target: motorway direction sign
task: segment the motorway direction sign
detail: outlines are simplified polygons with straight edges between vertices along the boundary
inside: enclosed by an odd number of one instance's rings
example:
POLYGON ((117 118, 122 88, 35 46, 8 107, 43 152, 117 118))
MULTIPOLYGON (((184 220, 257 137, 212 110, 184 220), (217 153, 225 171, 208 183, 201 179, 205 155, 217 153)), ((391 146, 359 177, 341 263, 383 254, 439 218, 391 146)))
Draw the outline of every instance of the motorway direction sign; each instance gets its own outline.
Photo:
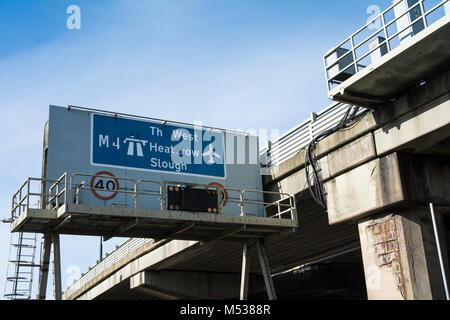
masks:
POLYGON ((224 132, 217 130, 205 129, 199 126, 177 126, 161 123, 116 117, 99 114, 92 114, 91 123, 91 164, 100 166, 170 173, 184 175, 190 175, 210 177, 222 179, 226 179, 225 158, 225 141, 224 132))

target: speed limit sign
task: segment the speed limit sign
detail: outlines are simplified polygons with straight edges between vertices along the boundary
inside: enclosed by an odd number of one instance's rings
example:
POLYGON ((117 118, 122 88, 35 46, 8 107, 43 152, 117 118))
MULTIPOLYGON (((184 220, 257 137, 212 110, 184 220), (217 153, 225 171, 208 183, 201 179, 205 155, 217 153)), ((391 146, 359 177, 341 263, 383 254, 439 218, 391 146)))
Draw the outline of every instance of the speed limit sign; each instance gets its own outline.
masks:
POLYGON ((102 171, 95 174, 92 178, 90 182, 90 187, 94 195, 98 198, 104 200, 110 200, 114 198, 118 194, 119 190, 119 182, 117 178, 111 173, 106 171, 102 171))

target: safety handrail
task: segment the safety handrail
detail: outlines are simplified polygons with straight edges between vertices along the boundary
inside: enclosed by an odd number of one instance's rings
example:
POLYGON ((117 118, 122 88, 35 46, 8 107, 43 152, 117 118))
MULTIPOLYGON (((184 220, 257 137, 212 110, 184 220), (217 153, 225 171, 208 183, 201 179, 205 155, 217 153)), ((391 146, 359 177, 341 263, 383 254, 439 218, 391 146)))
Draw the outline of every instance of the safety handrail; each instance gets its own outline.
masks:
POLYGON ((137 181, 138 188, 139 192, 139 194, 148 195, 162 196, 163 192, 161 183, 159 181, 142 179, 137 181), (155 184, 159 186, 159 191, 158 193, 154 192, 147 192, 143 191, 138 187, 143 183, 150 183, 155 184))
POLYGON ((29 198, 33 196, 40 197, 48 197, 52 195, 42 192, 37 193, 31 191, 31 186, 30 186, 32 182, 49 183, 54 183, 58 180, 51 179, 33 178, 30 177, 25 181, 13 195, 12 199, 11 214, 11 221, 15 220, 22 213, 30 208, 29 198))
POLYGON ((162 185, 159 181, 143 179, 137 181, 136 190, 137 191, 135 195, 134 194, 135 200, 135 205, 138 209, 139 205, 139 197, 140 195, 158 197, 160 200, 161 205, 161 209, 163 209, 164 203, 164 198, 163 200, 164 193, 162 185), (154 184, 159 186, 159 192, 156 192, 142 191, 140 187, 142 183, 149 183, 154 184))
MULTIPOLYGON (((274 217, 279 216, 277 217, 281 218, 281 213, 290 212, 292 221, 294 218, 296 209, 294 196, 286 193, 280 192, 269 191, 251 190, 244 190, 240 193, 242 194, 243 207, 246 203, 251 204, 264 205, 265 211, 269 207, 277 205, 277 214, 271 216, 269 217, 274 217), (250 200, 245 199, 245 193, 253 193, 265 195, 275 195, 280 196, 280 199, 274 202, 270 202, 250 200), (289 200, 289 204, 284 204, 280 202, 289 200), (287 207, 289 208, 281 212, 281 207, 287 207)), ((246 214, 245 207, 242 212, 242 216, 246 214)))
MULTIPOLYGON (((271 150, 275 149, 274 145, 282 141, 287 138, 300 129, 306 126, 311 122, 309 118, 295 127, 273 141, 271 143, 271 150)), ((317 116, 320 116, 334 109, 339 105, 343 104, 338 102, 339 103, 334 103, 328 106, 324 109, 317 113, 317 116)), ((261 149, 262 152, 268 149, 268 147, 261 149)))
MULTIPOLYGON (((111 176, 107 175, 97 175, 89 174, 77 173, 73 173, 70 180, 70 189, 73 189, 73 180, 74 178, 79 176, 82 177, 91 177, 109 178, 110 180, 111 176)), ((128 181, 133 182, 134 185, 136 185, 136 181, 134 179, 128 178, 115 178, 119 180, 124 180, 128 181)), ((90 189, 92 188, 86 187, 81 187, 84 189, 90 189)), ((100 188, 95 188, 96 190, 100 188)), ((108 191, 110 190, 105 190, 108 191)), ((92 189, 94 189, 93 187, 92 189)))
POLYGON ((51 195, 48 201, 47 206, 54 209, 59 209, 61 205, 60 206, 59 198, 63 195, 64 195, 64 199, 63 204, 67 204, 67 172, 66 172, 49 188, 49 192, 51 195), (63 187, 60 191, 60 186, 62 182, 63 183, 63 187), (55 193, 53 195, 53 190, 54 190, 56 189, 55 193), (53 205, 53 202, 55 202, 55 205, 53 205))
POLYGON ((79 191, 81 186, 82 188, 85 184, 85 181, 82 181, 79 185, 75 186, 75 196, 74 201, 77 205, 79 202, 79 191))
MULTIPOLYGON (((136 180, 129 178, 116 177, 114 178, 120 181, 127 181, 132 183, 134 187, 132 191, 121 189, 115 190, 111 190, 94 187, 91 187, 88 183, 88 186, 84 186, 85 182, 83 181, 75 187, 76 191, 83 190, 99 191, 106 192, 115 193, 115 192, 123 194, 132 194, 135 198, 135 208, 138 208, 137 189, 138 188, 136 180)), ((70 182, 70 190, 74 190, 74 184, 73 182, 76 177, 104 178, 111 179, 111 176, 107 175, 99 175, 79 173, 75 173, 71 175, 70 182)))
POLYGON ((425 0, 418 0, 405 8, 402 13, 398 14, 395 10, 405 0, 398 0, 391 5, 354 33, 348 37, 338 45, 327 52, 324 57, 324 64, 328 90, 332 90, 332 86, 344 82, 337 78, 351 68, 354 68, 354 74, 358 73, 361 67, 366 67, 374 62, 374 60, 366 66, 359 64, 370 55, 378 50, 383 50, 387 51, 383 55, 393 50, 391 42, 407 30, 412 28, 421 21, 423 22, 423 28, 419 32, 427 28, 430 24, 427 18, 438 9, 444 7, 444 16, 450 15, 450 0, 443 0, 432 7, 427 9, 424 4, 425 0), (369 43, 369 49, 362 54, 358 56, 357 51, 365 45, 371 40, 376 40, 377 35, 384 38, 372 47, 369 43), (334 54, 338 54, 339 48, 348 51, 337 57, 329 64, 328 59, 334 54), (360 40, 355 41, 355 38, 369 29, 369 35, 360 40), (386 15, 393 11, 394 9, 394 18, 386 22, 386 15), (395 23, 397 23, 397 32, 392 33, 389 29, 395 23), (329 71, 339 66, 338 72, 334 73, 330 77, 329 71), (409 15, 410 17, 412 12, 416 17, 411 17, 406 24, 404 19, 409 15), (339 64, 347 60, 346 59, 352 60, 346 65, 341 67, 339 64), (372 28, 375 23, 380 23, 379 27, 372 28), (398 26, 400 21, 403 26, 398 26), (373 28, 374 31, 370 32, 373 28))
MULTIPOLYGON (((260 155, 261 163, 263 168, 270 168, 278 165, 294 156, 302 149, 306 147, 311 141, 313 137, 335 126, 340 121, 350 105, 341 103, 334 103, 317 113, 313 113, 309 119, 303 122, 268 144, 269 145, 260 151, 260 155)), ((362 108, 357 112, 356 117, 360 116, 367 111, 362 108)), ((271 173, 262 171, 263 174, 269 174, 271 173)))
POLYGON ((184 186, 197 188, 216 189, 217 193, 219 207, 218 214, 223 213, 223 200, 222 191, 238 193, 238 198, 229 198, 225 200, 230 203, 237 203, 240 207, 240 216, 247 216, 247 205, 259 205, 263 206, 265 214, 268 207, 275 206, 278 208, 276 214, 269 216, 279 218, 287 212, 291 212, 291 219, 294 219, 295 205, 295 199, 291 195, 284 193, 268 191, 252 190, 242 190, 235 188, 223 188, 216 185, 212 185, 174 181, 159 181, 142 179, 138 181, 130 178, 114 177, 115 180, 132 182, 133 190, 128 190, 119 189, 114 191, 88 186, 84 180, 79 183, 74 183, 75 178, 80 177, 89 177, 112 178, 108 175, 98 175, 79 173, 72 174, 69 181, 67 173, 64 173, 59 179, 55 180, 33 178, 29 178, 19 189, 13 196, 11 216, 11 221, 13 221, 25 210, 29 209, 29 200, 30 196, 36 196, 49 199, 44 203, 46 209, 57 210, 63 205, 68 203, 68 199, 72 202, 79 204, 79 191, 82 190, 118 192, 131 195, 135 198, 135 209, 140 208, 139 199, 142 196, 151 196, 159 198, 161 205, 161 210, 165 210, 167 186, 184 186), (30 191, 30 181, 37 181, 43 183, 53 183, 49 188, 48 193, 44 192, 35 193, 30 191), (264 195, 276 195, 280 199, 273 202, 264 201, 264 195), (158 190, 142 190, 143 184, 153 184, 158 187, 158 190), (262 195, 263 200, 245 197, 248 194, 257 194, 262 195), (69 196, 73 190, 75 197, 73 200, 69 196), (63 197, 62 201, 59 200, 63 197))

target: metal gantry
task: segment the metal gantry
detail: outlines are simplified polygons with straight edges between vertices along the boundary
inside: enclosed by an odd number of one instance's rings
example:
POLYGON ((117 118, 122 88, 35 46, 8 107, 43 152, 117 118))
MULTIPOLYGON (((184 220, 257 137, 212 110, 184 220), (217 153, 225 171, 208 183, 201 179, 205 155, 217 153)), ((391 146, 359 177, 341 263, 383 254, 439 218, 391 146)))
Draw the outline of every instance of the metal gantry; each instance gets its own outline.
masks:
POLYGON ((35 264, 35 260, 37 243, 37 234, 20 232, 22 233, 12 233, 11 238, 10 249, 5 287, 4 298, 12 300, 19 300, 30 299, 32 295, 32 291, 34 268, 39 266, 39 264, 35 264))
MULTIPOLYGON (((111 191, 129 197, 129 206, 112 206, 99 203, 95 206, 87 195, 91 192, 105 190, 90 185, 87 181, 106 176, 81 173, 70 174, 66 172, 57 180, 29 178, 13 196, 10 221, 12 233, 28 232, 44 234, 44 243, 41 257, 38 299, 45 299, 50 261, 53 255, 54 291, 56 300, 62 300, 59 234, 75 234, 107 237, 107 238, 120 236, 171 240, 214 241, 226 239, 230 241, 256 241, 262 272, 265 278, 269 299, 275 299, 276 295, 270 277, 270 271, 262 240, 268 235, 285 231, 295 231, 298 226, 295 196, 285 193, 256 190, 243 190, 227 187, 228 198, 223 198, 221 187, 208 185, 171 181, 136 180, 116 176, 115 180, 128 182, 128 187, 111 191), (216 189, 218 212, 214 214, 200 212, 174 211, 167 207, 168 201, 167 191, 171 186, 216 189), (225 200, 232 205, 232 211, 236 210, 235 215, 223 213, 223 202, 225 200), (158 200, 158 204, 145 201, 148 197, 158 200), (264 212, 263 216, 257 215, 264 212)), ((242 281, 247 282, 248 275, 244 272, 242 281)))

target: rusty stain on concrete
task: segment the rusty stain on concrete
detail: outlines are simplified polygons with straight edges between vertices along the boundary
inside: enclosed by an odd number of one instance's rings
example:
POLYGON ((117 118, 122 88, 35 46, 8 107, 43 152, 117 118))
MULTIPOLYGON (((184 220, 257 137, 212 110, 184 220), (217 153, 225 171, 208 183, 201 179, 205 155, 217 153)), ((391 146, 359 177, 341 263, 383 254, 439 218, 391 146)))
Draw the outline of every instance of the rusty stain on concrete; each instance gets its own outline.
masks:
POLYGON ((381 220, 374 221, 366 227, 366 233, 370 244, 374 249, 376 267, 383 268, 390 268, 395 277, 398 289, 404 299, 406 299, 406 290, 405 279, 401 262, 396 219, 394 216, 391 215, 381 220))

